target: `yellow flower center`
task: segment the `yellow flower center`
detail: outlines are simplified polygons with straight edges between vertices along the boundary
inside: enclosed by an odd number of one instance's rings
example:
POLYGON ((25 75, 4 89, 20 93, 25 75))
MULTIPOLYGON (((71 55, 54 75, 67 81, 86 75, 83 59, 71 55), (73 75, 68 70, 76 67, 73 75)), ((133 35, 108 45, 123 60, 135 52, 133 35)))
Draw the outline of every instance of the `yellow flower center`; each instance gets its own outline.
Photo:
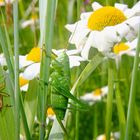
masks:
POLYGON ((98 88, 99 89, 96 89, 93 93, 94 96, 100 96, 102 94, 102 90, 98 88))
POLYGON ((41 58, 41 51, 40 47, 36 47, 32 48, 32 49, 28 54, 26 58, 28 60, 36 62, 40 62, 41 58))
POLYGON ((38 18, 37 14, 32 14, 31 19, 35 20, 39 19, 38 18))
POLYGON ((47 116, 54 116, 55 114, 52 108, 50 106, 47 110, 47 116))
POLYGON ((129 46, 124 43, 118 43, 120 44, 116 44, 113 48, 113 52, 116 54, 119 54, 120 52, 125 51, 129 49, 129 46))
POLYGON ((20 86, 21 87, 29 83, 29 80, 24 79, 21 75, 19 78, 20 86))
POLYGON ((99 30, 99 31, 104 29, 107 26, 113 26, 118 24, 121 23, 126 20, 126 18, 122 11, 121 11, 118 9, 114 7, 110 6, 106 6, 97 10, 92 13, 88 20, 88 25, 87 25, 89 29, 94 30, 99 30))

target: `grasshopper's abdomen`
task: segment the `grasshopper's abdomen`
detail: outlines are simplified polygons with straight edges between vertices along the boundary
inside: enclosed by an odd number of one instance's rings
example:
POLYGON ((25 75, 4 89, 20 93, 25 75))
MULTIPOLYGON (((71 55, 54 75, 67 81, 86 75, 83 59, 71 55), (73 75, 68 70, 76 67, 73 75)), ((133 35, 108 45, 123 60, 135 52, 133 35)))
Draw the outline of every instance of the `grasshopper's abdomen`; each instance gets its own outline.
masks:
POLYGON ((68 102, 68 98, 65 96, 63 95, 65 94, 61 93, 65 91, 61 89, 65 89, 66 91, 68 90, 69 92, 70 88, 70 76, 69 61, 68 57, 66 53, 61 53, 63 54, 59 55, 57 59, 52 61, 52 65, 53 71, 51 75, 51 102, 53 109, 57 116, 58 117, 62 120, 64 118, 68 102))

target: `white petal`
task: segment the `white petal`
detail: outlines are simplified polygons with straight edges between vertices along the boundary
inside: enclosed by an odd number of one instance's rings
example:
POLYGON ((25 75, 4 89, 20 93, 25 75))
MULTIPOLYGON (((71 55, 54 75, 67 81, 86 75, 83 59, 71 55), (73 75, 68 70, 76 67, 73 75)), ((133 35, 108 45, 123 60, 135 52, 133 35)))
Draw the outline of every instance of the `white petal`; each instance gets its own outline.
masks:
POLYGON ((75 54, 79 54, 80 52, 80 50, 75 49, 73 50, 67 50, 66 52, 68 56, 75 55, 75 54))
POLYGON ((53 53, 54 53, 58 56, 59 55, 66 50, 64 49, 60 49, 58 50, 52 49, 53 53))
POLYGON ((122 24, 119 24, 115 26, 113 27, 115 27, 117 32, 121 38, 125 37, 128 33, 130 30, 130 28, 128 27, 129 26, 124 23, 120 23, 122 24))
POLYGON ((138 33, 138 29, 140 24, 140 16, 135 16, 137 17, 133 17, 125 21, 125 24, 129 25, 131 27, 130 30, 133 31, 133 29, 136 34, 138 33), (131 28, 132 28, 132 29, 131 30, 131 28))
POLYGON ((76 61, 70 58, 69 60, 70 64, 70 68, 72 68, 76 66, 79 66, 80 64, 80 62, 76 60, 76 61))
POLYGON ((89 52, 91 47, 94 42, 93 40, 95 35, 97 34, 95 34, 96 32, 97 31, 93 32, 90 33, 90 34, 83 49, 82 50, 81 55, 84 59, 88 60, 89 52))
POLYGON ((74 32, 72 34, 69 39, 69 42, 76 45, 77 50, 78 49, 80 44, 81 44, 82 41, 90 31, 87 27, 87 21, 85 20, 81 20, 77 22, 75 28, 74 32))
POLYGON ((27 57, 25 56, 20 55, 19 58, 19 67, 20 69, 34 63, 33 61, 29 61, 25 58, 27 57))
POLYGON ((81 13, 80 17, 83 21, 84 18, 84 20, 88 20, 88 19, 93 12, 87 12, 85 13, 81 13))
POLYGON ((6 62, 6 60, 3 53, 1 54, 0 55, 0 65, 3 66, 7 65, 6 62))
POLYGON ((103 7, 103 6, 98 3, 99 2, 93 2, 92 5, 93 10, 95 11, 103 7))
POLYGON ((91 93, 86 93, 86 94, 80 97, 80 99, 84 100, 85 101, 93 101, 93 94, 91 93))
POLYGON ((21 87, 20 88, 21 91, 27 91, 28 89, 28 85, 30 84, 27 84, 21 87))
POLYGON ((103 28, 105 29, 101 32, 104 34, 105 38, 108 42, 113 42, 114 43, 120 41, 120 37, 118 36, 114 26, 110 26, 110 27, 103 28))
POLYGON ((35 23, 34 20, 31 19, 29 20, 24 21, 21 25, 22 28, 26 28, 27 26, 32 25, 35 23))
POLYGON ((76 27, 76 23, 74 24, 69 24, 65 25, 65 28, 71 32, 75 32, 74 31, 76 27))
POLYGON ((132 11, 135 15, 140 15, 140 1, 138 2, 133 6, 132 11))
POLYGON ((27 67, 23 73, 23 77, 28 80, 32 80, 33 79, 39 74, 40 70, 40 63, 35 63, 27 67))
POLYGON ((115 3, 115 7, 123 12, 124 11, 129 7, 125 4, 115 3))
POLYGON ((108 86, 105 86, 101 88, 102 94, 102 96, 104 96, 108 94, 108 86))

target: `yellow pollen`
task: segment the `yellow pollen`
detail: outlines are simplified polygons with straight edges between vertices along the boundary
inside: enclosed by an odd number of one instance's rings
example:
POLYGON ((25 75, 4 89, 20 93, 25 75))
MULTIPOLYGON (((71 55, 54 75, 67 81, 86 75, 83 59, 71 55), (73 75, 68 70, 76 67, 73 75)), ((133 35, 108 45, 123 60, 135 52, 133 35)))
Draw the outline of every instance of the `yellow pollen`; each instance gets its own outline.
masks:
POLYGON ((120 52, 125 51, 129 49, 129 46, 124 43, 118 43, 120 44, 116 44, 113 48, 113 52, 116 54, 119 54, 120 52))
POLYGON ((21 75, 19 78, 20 83, 20 87, 21 87, 29 83, 29 80, 24 79, 21 75))
POLYGON ((97 10, 92 13, 88 20, 88 25, 87 25, 89 29, 94 30, 98 30, 98 31, 102 30, 107 26, 113 26, 118 24, 121 23, 126 20, 126 18, 122 11, 121 11, 118 9, 114 7, 110 6, 106 6, 97 10))
POLYGON ((55 114, 52 108, 50 106, 47 110, 47 116, 54 116, 55 114))
POLYGON ((100 96, 102 94, 102 90, 98 88, 99 89, 96 89, 93 93, 94 96, 100 96))
POLYGON ((32 48, 30 52, 28 54, 26 58, 28 60, 36 62, 40 62, 41 58, 41 51, 40 47, 35 47, 33 48, 32 48))

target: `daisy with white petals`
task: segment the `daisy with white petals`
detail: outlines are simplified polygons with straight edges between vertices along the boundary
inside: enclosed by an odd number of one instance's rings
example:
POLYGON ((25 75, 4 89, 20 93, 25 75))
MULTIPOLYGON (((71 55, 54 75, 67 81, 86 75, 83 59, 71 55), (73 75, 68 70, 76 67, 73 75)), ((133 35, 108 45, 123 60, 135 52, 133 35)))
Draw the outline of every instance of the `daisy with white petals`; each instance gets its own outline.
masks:
POLYGON ((27 28, 25 27, 31 26, 31 27, 35 25, 36 23, 39 24, 39 20, 37 15, 35 14, 33 15, 32 15, 30 19, 23 21, 21 25, 22 28, 27 28))
POLYGON ((46 114, 47 116, 46 121, 46 125, 47 123, 48 125, 49 121, 54 121, 56 117, 56 116, 52 108, 50 106, 47 110, 47 114, 46 114))
POLYGON ((88 93, 87 93, 84 95, 80 97, 80 99, 87 102, 92 105, 93 104, 96 102, 101 101, 104 96, 107 95, 108 91, 108 87, 106 85, 105 87, 99 88, 98 88, 92 92, 88 93))
POLYGON ((131 9, 129 9, 127 5, 123 4, 116 3, 114 7, 110 6, 106 6, 104 7, 95 1, 92 5, 93 11, 91 12, 82 13, 81 15, 81 19, 77 22, 74 24, 70 25, 66 25, 66 27, 72 34, 70 37, 69 42, 76 45, 76 48, 82 51, 81 54, 84 58, 88 59, 89 50, 92 47, 99 49, 97 50, 105 54, 111 51, 113 46, 117 43, 120 43, 122 39, 126 39, 127 41, 131 41, 136 38, 138 32, 138 28, 140 23, 140 7, 140 1, 131 9))

